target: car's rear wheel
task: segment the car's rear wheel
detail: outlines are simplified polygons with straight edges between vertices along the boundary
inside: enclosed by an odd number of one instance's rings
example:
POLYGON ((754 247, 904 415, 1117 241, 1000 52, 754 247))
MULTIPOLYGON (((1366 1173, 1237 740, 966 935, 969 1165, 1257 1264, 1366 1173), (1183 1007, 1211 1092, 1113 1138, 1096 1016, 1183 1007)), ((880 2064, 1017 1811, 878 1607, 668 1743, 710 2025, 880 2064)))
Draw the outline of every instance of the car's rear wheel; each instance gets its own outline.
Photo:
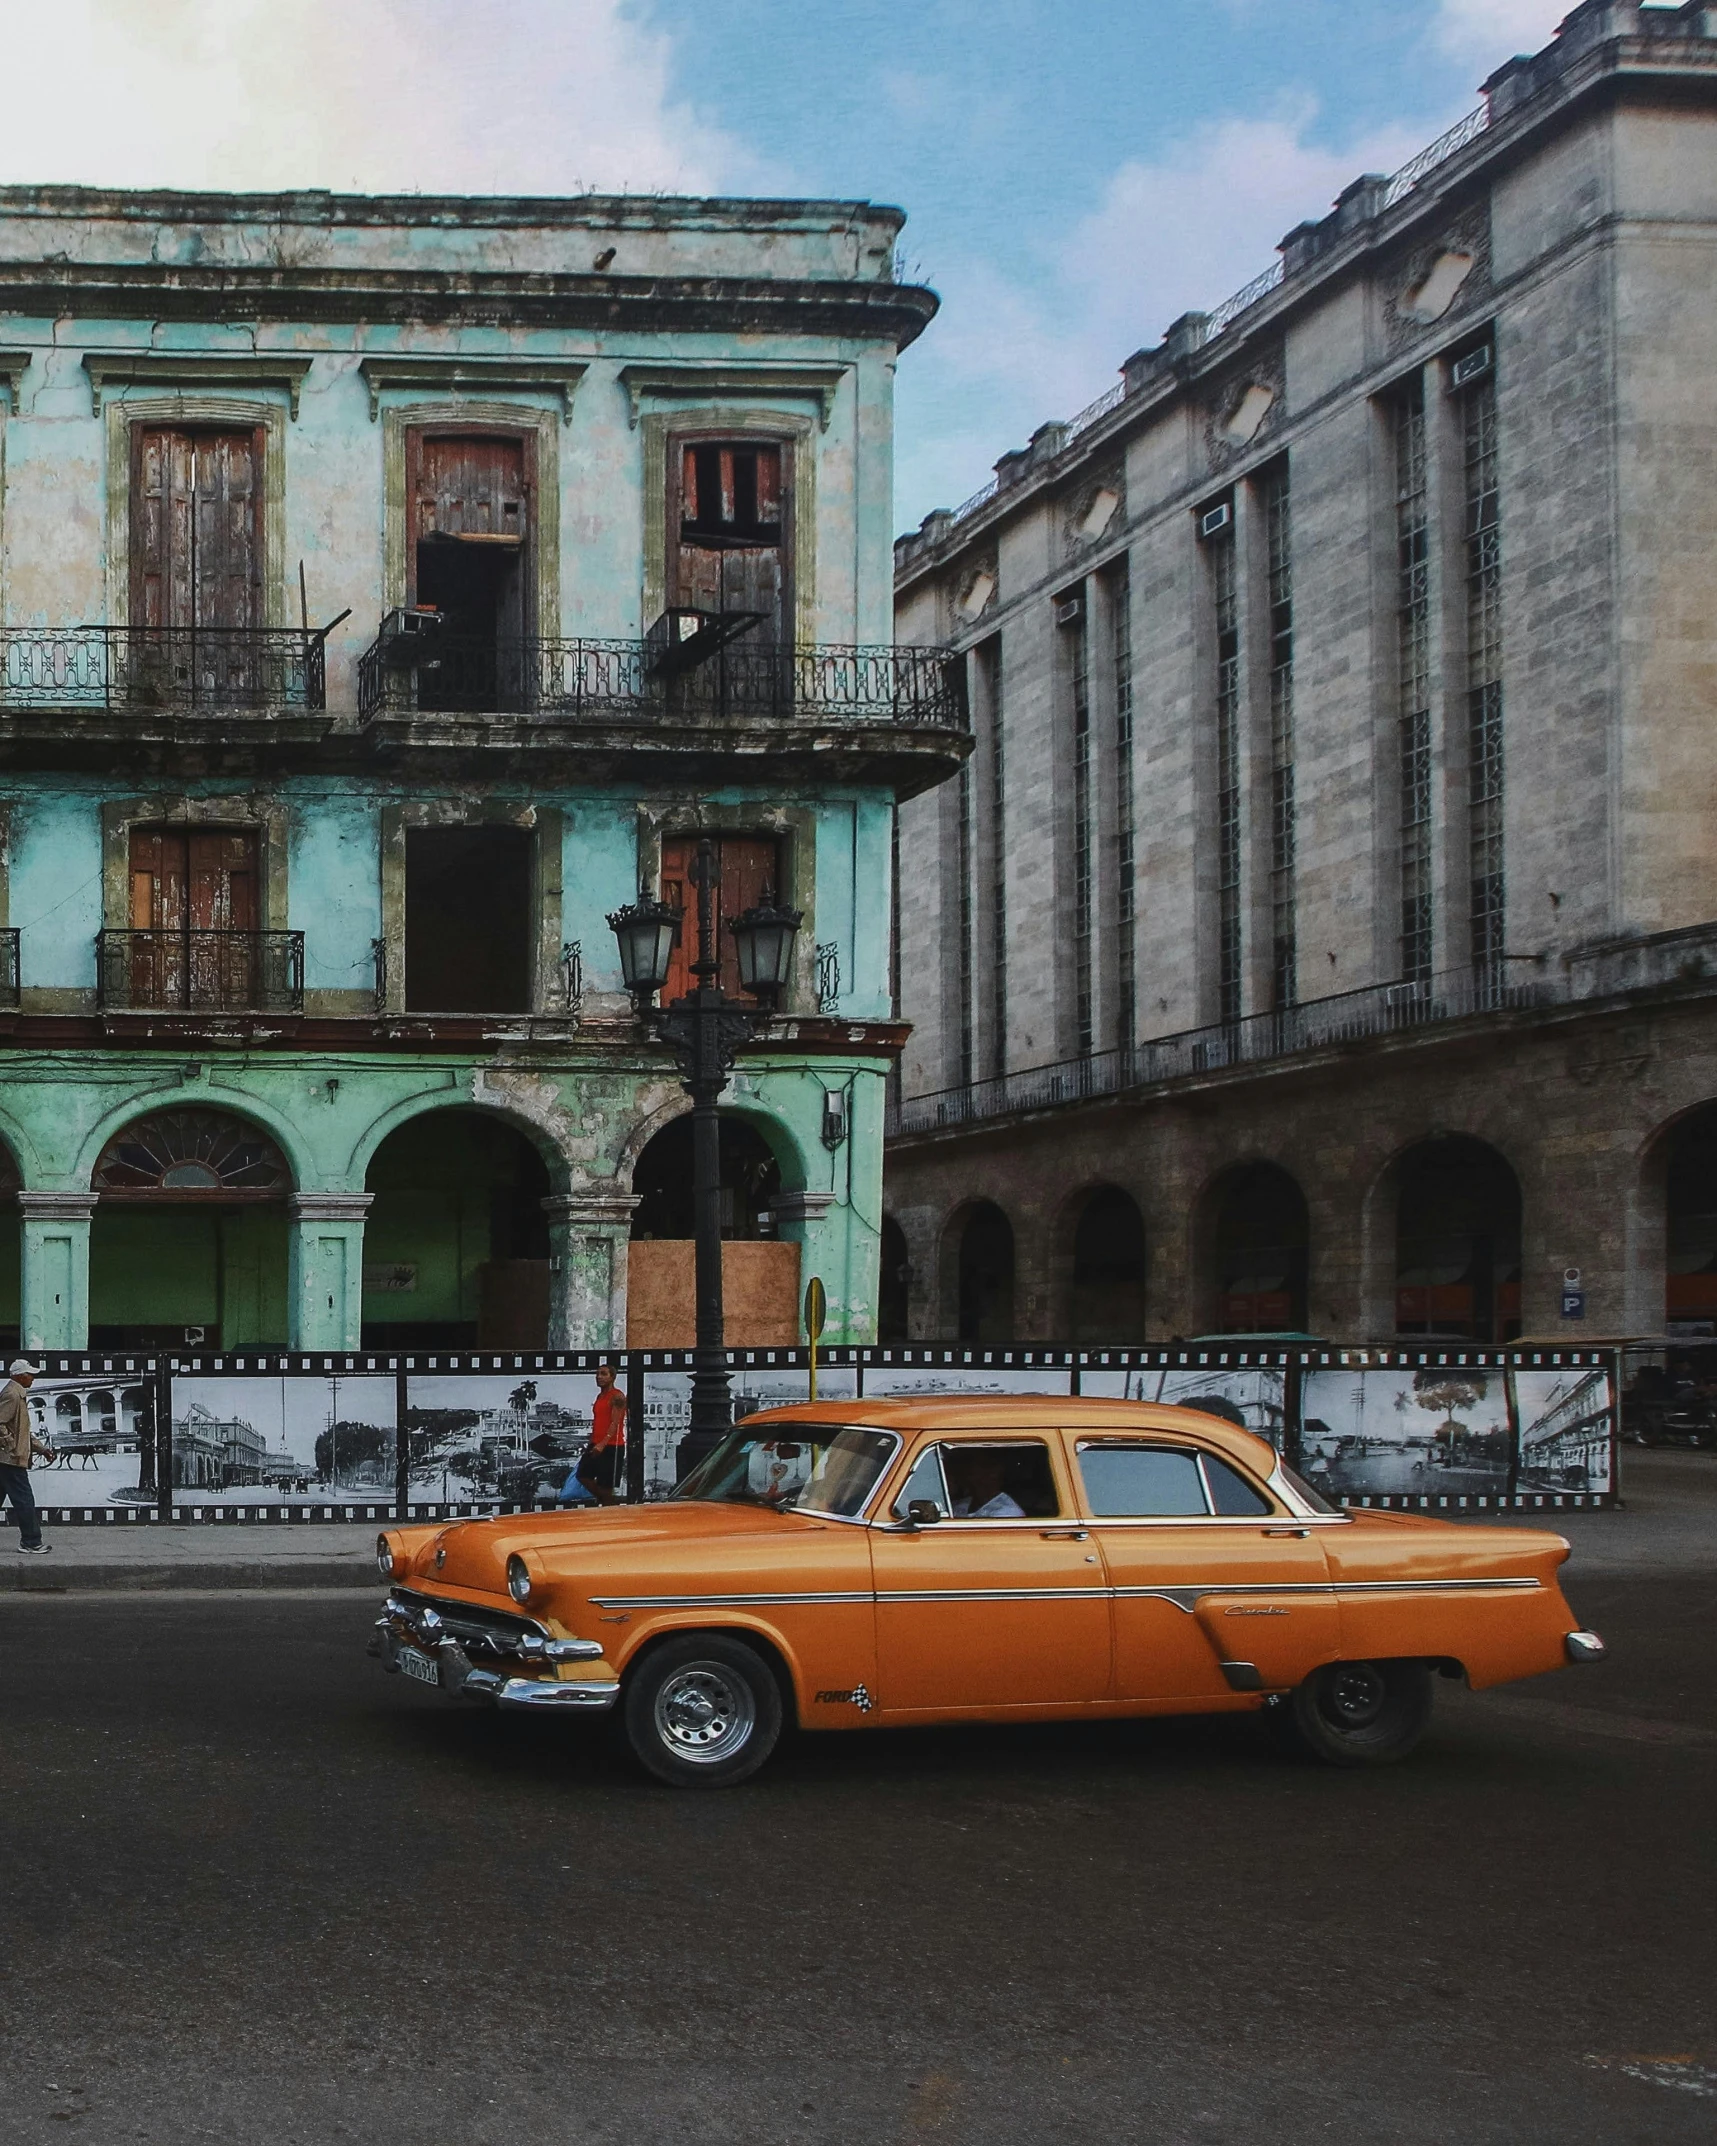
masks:
POLYGON ((1419 1743, 1430 1721, 1433 1693, 1430 1669, 1425 1663, 1409 1659, 1328 1663, 1305 1680, 1272 1712, 1300 1749, 1324 1763, 1349 1767, 1389 1763, 1405 1758, 1419 1743))
POLYGON ((667 1642, 650 1654, 629 1677, 623 1706, 626 1736, 639 1762, 658 1778, 676 1787, 711 1788, 733 1785, 755 1773, 768 1759, 780 1736, 782 1721, 781 1693, 765 1660, 745 1642, 716 1635, 692 1635, 667 1642))

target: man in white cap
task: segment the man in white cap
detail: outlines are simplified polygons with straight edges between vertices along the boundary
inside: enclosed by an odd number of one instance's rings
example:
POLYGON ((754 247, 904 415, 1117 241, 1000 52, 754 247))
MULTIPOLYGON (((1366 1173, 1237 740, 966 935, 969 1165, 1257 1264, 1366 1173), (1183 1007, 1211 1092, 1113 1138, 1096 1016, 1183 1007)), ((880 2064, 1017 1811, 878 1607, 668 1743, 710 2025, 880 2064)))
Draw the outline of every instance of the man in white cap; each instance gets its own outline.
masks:
POLYGON ((9 1503, 20 1533, 19 1554, 47 1554, 49 1547, 42 1540, 40 1522, 28 1473, 35 1457, 52 1458, 52 1448, 35 1435, 26 1396, 39 1371, 31 1361, 20 1357, 10 1365, 9 1381, 0 1393, 0 1504, 9 1503))

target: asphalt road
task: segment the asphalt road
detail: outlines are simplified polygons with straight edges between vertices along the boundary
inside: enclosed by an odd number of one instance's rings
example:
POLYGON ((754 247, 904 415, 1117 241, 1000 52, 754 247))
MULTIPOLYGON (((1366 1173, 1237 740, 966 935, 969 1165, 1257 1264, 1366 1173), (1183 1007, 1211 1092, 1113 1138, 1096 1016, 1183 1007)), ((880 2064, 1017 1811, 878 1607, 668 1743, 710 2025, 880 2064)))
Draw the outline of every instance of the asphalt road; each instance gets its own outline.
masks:
POLYGON ((1709 1664, 1717 1575, 1595 1574, 1571 1591, 1578 1613, 1612 1640, 1612 1663, 1483 1697, 1440 1685, 1438 1726, 1412 1764, 1372 1775, 1324 1772, 1281 1758, 1251 1721, 803 1738, 756 1784, 718 1796, 648 1786, 594 1728, 452 1710, 366 1661, 367 1599, 308 1595, 10 1598, 0 1605, 0 2141, 218 2141, 234 2146, 406 2137, 435 2146, 685 2141, 701 2146, 1101 2140, 1661 2145, 1717 2138, 1716 1715, 1709 1664))

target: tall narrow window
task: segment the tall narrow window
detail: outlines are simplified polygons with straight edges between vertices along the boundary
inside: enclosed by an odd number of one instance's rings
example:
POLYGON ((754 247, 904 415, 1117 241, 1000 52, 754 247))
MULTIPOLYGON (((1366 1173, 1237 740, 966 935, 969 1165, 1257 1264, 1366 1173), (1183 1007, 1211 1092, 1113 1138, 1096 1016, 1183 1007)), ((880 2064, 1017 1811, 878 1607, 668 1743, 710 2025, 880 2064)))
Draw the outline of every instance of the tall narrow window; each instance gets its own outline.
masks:
POLYGON ((1397 649, 1400 894, 1399 969, 1403 980, 1421 984, 1431 976, 1433 915, 1432 877, 1431 672, 1431 617, 1425 409, 1422 382, 1414 380, 1394 405, 1397 553, 1397 649))
POLYGON ((1082 587, 1059 601, 1056 616, 1067 638, 1073 754, 1073 946, 1076 1050, 1079 1056, 1089 1055, 1095 1048, 1094 966, 1093 953, 1095 878, 1093 847, 1094 772, 1091 714, 1090 646, 1085 592, 1082 587))
POLYGON ((1116 778, 1116 889, 1117 965, 1116 1044, 1121 1049, 1131 1048, 1136 1035, 1136 851, 1133 761, 1133 681, 1129 567, 1124 559, 1108 573, 1108 597, 1114 691, 1116 778))
POLYGON ((989 1059, 991 1075, 1001 1077, 1008 1069, 1008 957, 1006 761, 1000 636, 984 642, 976 652, 980 669, 989 745, 989 952, 990 958, 989 1059))
POLYGON ((1469 859, 1471 958, 1473 965, 1490 984, 1501 980, 1504 942, 1504 768, 1499 500, 1494 373, 1485 370, 1464 396, 1467 634, 1469 859))
POLYGON ((1277 1012, 1295 1004, 1297 995, 1295 742, 1294 737, 1294 628, 1289 469, 1285 461, 1267 475, 1263 485, 1268 559, 1271 809, 1272 1005, 1277 1012))
POLYGON ((1227 520, 1209 539, 1214 634, 1218 1004, 1220 1021, 1226 1024, 1240 1020, 1243 1000, 1242 961, 1243 956, 1240 791, 1242 680, 1239 591, 1231 509, 1227 520))
POLYGON ((976 1078, 973 993, 974 950, 973 945, 973 788, 969 760, 963 764, 957 782, 956 807, 958 818, 956 866, 958 877, 956 973, 958 1003, 956 1011, 960 1086, 969 1086, 976 1078))

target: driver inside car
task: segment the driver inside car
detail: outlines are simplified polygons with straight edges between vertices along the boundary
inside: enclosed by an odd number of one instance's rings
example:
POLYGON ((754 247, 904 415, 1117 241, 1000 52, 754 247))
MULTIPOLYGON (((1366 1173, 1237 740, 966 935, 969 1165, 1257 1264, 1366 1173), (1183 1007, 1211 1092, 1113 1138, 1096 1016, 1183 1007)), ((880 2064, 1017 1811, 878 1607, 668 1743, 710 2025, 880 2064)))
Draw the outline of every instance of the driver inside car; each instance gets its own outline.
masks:
POLYGON ((1004 1486, 1004 1455, 994 1450, 979 1449, 965 1454, 953 1448, 944 1455, 954 1517, 1013 1519, 1026 1517, 1024 1508, 1004 1486))

